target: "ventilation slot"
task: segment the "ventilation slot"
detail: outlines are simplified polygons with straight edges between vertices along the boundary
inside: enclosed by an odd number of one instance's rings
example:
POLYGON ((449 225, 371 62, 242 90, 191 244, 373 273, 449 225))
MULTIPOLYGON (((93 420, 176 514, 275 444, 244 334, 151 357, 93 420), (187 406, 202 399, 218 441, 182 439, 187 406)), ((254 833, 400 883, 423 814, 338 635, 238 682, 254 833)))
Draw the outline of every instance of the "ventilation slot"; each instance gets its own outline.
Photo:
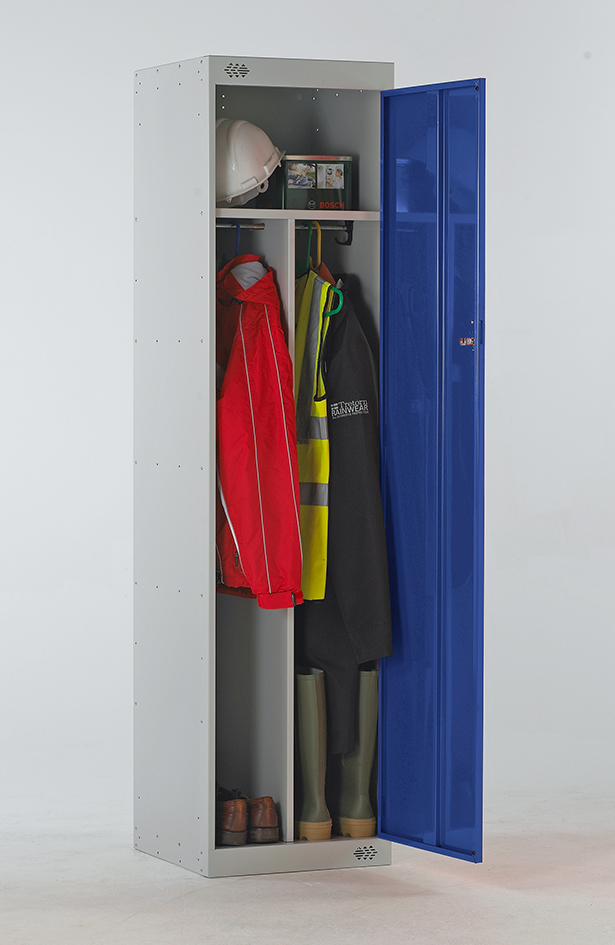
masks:
POLYGON ((250 70, 245 64, 233 63, 229 63, 225 69, 225 73, 231 77, 234 78, 244 77, 249 74, 250 70))
POLYGON ((356 849, 353 855, 357 858, 358 861, 367 860, 371 860, 377 855, 377 851, 371 844, 370 846, 360 847, 356 849))

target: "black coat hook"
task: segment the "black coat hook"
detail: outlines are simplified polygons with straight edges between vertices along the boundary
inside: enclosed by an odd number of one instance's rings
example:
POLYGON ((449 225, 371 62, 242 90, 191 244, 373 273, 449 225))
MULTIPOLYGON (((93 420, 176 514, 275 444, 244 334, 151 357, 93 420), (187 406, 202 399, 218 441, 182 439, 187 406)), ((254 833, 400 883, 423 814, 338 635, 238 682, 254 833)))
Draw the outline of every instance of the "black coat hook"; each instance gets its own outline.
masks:
POLYGON ((346 235, 346 239, 343 240, 336 237, 334 241, 340 245, 347 246, 351 246, 353 241, 353 237, 354 221, 345 221, 346 235))

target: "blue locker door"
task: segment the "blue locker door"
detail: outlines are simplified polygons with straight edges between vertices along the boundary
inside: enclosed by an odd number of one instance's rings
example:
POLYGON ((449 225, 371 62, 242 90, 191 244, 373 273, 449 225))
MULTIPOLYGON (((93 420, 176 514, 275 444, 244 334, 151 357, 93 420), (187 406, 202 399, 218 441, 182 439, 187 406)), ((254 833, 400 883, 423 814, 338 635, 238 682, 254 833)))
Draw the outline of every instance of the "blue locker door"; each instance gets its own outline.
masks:
POLYGON ((484 137, 484 79, 384 92, 382 98, 381 432, 382 480, 392 599, 394 655, 380 662, 379 830, 383 838, 478 862, 482 857, 483 540, 484 137))

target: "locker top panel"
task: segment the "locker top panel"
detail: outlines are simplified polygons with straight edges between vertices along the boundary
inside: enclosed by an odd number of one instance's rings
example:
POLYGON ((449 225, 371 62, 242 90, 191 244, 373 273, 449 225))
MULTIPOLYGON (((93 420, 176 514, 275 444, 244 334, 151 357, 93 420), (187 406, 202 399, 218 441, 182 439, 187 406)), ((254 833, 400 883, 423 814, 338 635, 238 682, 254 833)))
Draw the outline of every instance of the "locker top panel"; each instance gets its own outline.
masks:
POLYGON ((269 86, 290 87, 380 90, 393 88, 394 68, 393 63, 345 61, 311 60, 242 57, 236 56, 204 56, 187 62, 208 63, 210 80, 214 84, 234 84, 246 86, 269 86))

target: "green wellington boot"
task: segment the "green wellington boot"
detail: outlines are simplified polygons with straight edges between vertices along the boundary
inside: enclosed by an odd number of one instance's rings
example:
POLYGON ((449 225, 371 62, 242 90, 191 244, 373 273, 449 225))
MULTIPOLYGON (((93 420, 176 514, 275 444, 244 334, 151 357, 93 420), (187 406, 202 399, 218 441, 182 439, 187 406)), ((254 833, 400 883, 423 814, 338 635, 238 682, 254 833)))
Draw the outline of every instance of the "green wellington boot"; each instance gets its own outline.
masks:
POLYGON ((369 790, 375 751, 377 727, 378 693, 378 670, 360 671, 358 718, 358 740, 355 751, 342 755, 338 830, 341 835, 356 838, 375 836, 376 831, 376 818, 370 801, 369 790))
POLYGON ((324 674, 323 670, 302 668, 296 675, 296 707, 298 750, 303 796, 300 816, 296 824, 296 835, 298 840, 330 840, 332 823, 325 799, 326 750, 326 711, 324 681, 324 674))

